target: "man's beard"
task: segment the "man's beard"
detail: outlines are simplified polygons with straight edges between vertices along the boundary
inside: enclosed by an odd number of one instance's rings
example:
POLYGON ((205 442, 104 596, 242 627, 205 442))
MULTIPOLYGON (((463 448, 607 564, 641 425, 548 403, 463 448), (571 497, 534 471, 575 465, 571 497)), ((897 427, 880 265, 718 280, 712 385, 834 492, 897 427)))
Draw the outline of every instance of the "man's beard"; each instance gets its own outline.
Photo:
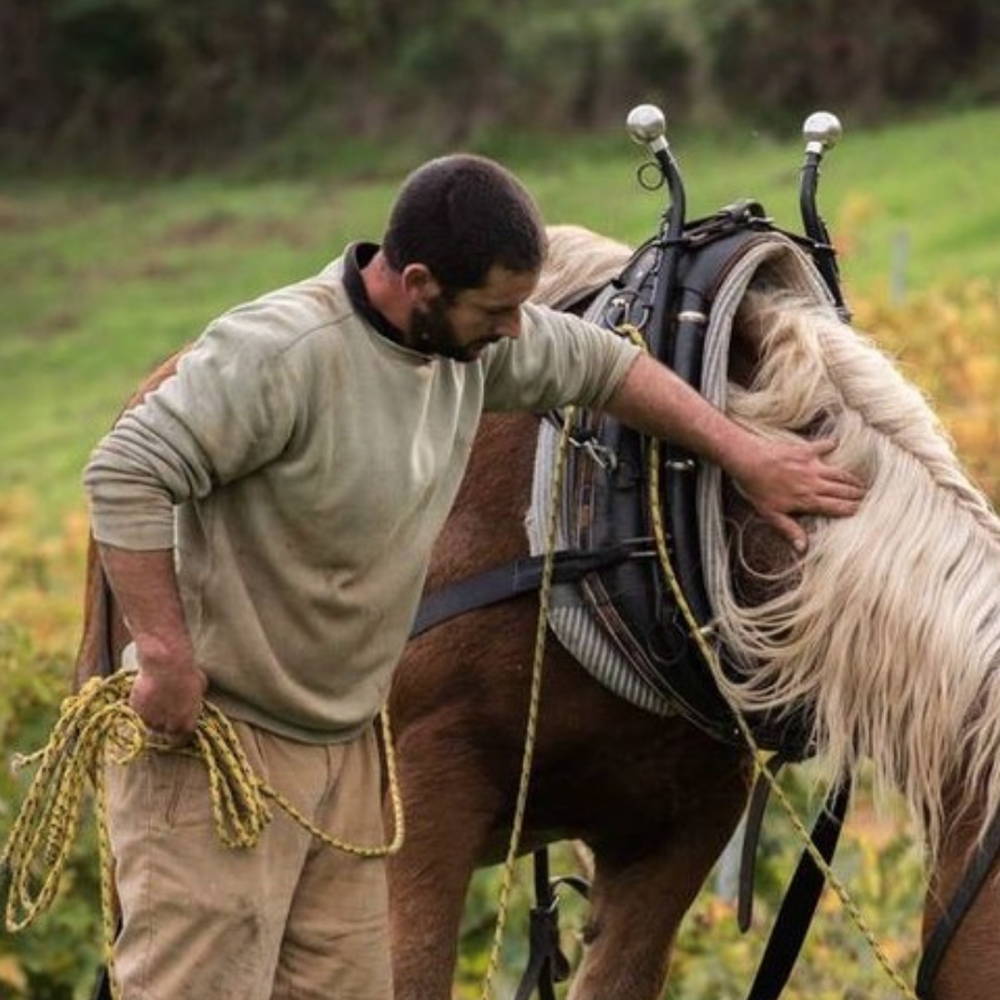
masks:
POLYGON ((464 345, 459 343, 453 326, 448 315, 445 295, 439 295, 430 301, 424 311, 414 309, 411 318, 410 332, 413 346, 420 351, 441 356, 461 362, 470 362, 477 359, 483 347, 499 338, 487 338, 464 345))

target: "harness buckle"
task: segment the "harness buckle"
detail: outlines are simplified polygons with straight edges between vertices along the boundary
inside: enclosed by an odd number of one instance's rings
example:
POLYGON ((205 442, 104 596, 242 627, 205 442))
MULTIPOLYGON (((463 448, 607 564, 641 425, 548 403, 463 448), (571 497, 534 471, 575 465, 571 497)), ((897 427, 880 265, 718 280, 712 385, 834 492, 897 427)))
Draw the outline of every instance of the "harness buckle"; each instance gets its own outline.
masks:
POLYGON ((569 443, 575 448, 584 452, 606 473, 614 473, 618 466, 618 457, 615 451, 608 446, 599 443, 590 431, 578 437, 573 434, 569 435, 569 443))
POLYGON ((633 325, 640 331, 644 329, 652 313, 652 304, 647 301, 641 300, 637 289, 622 289, 611 298, 605 309, 604 322, 608 328, 615 330, 623 324, 630 321, 630 318, 638 305, 639 311, 633 325))

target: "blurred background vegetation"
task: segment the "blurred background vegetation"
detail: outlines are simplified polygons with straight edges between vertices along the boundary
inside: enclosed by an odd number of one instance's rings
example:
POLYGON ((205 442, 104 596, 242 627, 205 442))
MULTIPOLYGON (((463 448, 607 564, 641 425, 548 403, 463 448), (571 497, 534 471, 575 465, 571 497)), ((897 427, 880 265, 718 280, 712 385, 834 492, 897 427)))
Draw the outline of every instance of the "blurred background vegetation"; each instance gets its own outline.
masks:
MULTIPOLYGON (((8 0, 0 9, 0 146, 8 162, 26 167, 157 168, 178 172, 199 165, 284 162, 297 167, 302 157, 328 163, 331 136, 395 143, 401 135, 418 135, 448 144, 480 142, 499 129, 589 130, 619 122, 622 106, 642 97, 666 101, 679 120, 724 122, 739 116, 781 131, 818 104, 834 106, 858 123, 933 103, 967 105, 1000 97, 1000 62, 995 58, 1000 9, 992 0, 749 0, 531 0, 211 0, 8 0)), ((378 171, 378 157, 364 161, 378 171)))
MULTIPOLYGON (((351 239, 378 237, 399 178, 424 157, 463 147, 497 156, 523 176, 551 222, 575 221, 633 243, 649 235, 662 208, 662 194, 641 191, 632 178, 642 154, 623 137, 621 122, 630 105, 648 99, 665 104, 694 215, 749 194, 762 200, 780 223, 797 229, 798 126, 806 113, 824 106, 844 119, 846 140, 827 157, 819 196, 838 246, 857 325, 871 332, 930 395, 973 475, 996 502, 1000 495, 1000 199, 993 165, 1000 161, 1000 7, 989 0, 944 4, 931 0, 536 0, 268 0, 8 0, 0 6, 0 763, 0 840, 9 828, 25 783, 8 768, 13 751, 40 746, 66 688, 78 633, 87 521, 77 479, 87 453, 141 376, 228 306, 318 270, 351 239)), ((77 847, 57 908, 32 931, 13 938, 0 930, 0 999, 77 1000, 89 995, 98 942, 92 837, 77 847)), ((667 997, 700 1000, 737 996, 746 984, 797 845, 779 815, 767 827, 757 929, 743 939, 736 931, 731 901, 713 878, 683 927, 667 997)), ((837 864, 893 958, 912 973, 918 950, 922 858, 894 804, 879 814, 862 795, 837 864)), ((887 998, 893 994, 835 902, 827 900, 788 994, 791 999, 887 998)), ((484 871, 469 892, 456 997, 476 997, 496 898, 496 874, 484 871)), ((525 961, 527 883, 521 887, 505 965, 508 988, 525 961)), ((578 957, 585 908, 567 899, 564 947, 578 957)), ((805 779, 791 779, 801 808, 815 809, 805 779)), ((566 847, 557 867, 579 867, 578 853, 566 847)))

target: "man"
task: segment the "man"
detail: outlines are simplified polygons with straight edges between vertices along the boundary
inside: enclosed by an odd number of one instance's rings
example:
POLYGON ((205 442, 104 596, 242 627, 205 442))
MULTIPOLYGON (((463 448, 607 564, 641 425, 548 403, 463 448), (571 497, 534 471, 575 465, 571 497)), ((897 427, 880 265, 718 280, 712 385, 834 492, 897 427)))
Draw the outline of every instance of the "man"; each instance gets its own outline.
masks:
MULTIPOLYGON (((85 476, 104 564, 135 638, 124 663, 137 670, 130 702, 151 729, 180 742, 193 730, 205 694, 232 718, 252 764, 318 826, 353 841, 380 841, 379 768, 371 721, 382 703, 417 606, 431 548, 457 490, 482 409, 544 409, 570 402, 601 407, 648 433, 671 438, 717 462, 737 481, 762 515, 801 547, 806 538, 793 513, 850 515, 863 497, 860 482, 822 461, 832 442, 795 445, 768 443, 738 428, 661 366, 619 338, 582 321, 527 304, 544 260, 544 231, 534 202, 511 175, 487 159, 458 155, 429 162, 406 179, 381 246, 354 245, 323 274, 238 307, 216 320, 180 362, 177 373, 122 419, 93 454, 85 476)), ((204 769, 184 756, 153 754, 111 772, 111 826, 123 920, 115 958, 125 1000, 296 998, 375 1000, 390 997, 383 864, 331 852, 278 814, 254 851, 229 851, 215 841, 204 769)))

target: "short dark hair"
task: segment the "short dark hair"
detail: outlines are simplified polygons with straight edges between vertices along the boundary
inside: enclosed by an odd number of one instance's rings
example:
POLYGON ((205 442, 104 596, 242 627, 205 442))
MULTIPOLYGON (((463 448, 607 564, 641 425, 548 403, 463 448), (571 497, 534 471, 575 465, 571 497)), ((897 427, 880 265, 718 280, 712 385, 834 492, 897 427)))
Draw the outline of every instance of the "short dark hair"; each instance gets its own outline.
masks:
POLYGON ((423 263, 448 292, 482 286, 494 264, 515 272, 540 271, 546 252, 545 232, 538 206, 516 177, 497 163, 481 156, 457 154, 432 160, 412 172, 403 183, 392 210, 382 249, 390 266, 399 272, 412 263, 423 263))

